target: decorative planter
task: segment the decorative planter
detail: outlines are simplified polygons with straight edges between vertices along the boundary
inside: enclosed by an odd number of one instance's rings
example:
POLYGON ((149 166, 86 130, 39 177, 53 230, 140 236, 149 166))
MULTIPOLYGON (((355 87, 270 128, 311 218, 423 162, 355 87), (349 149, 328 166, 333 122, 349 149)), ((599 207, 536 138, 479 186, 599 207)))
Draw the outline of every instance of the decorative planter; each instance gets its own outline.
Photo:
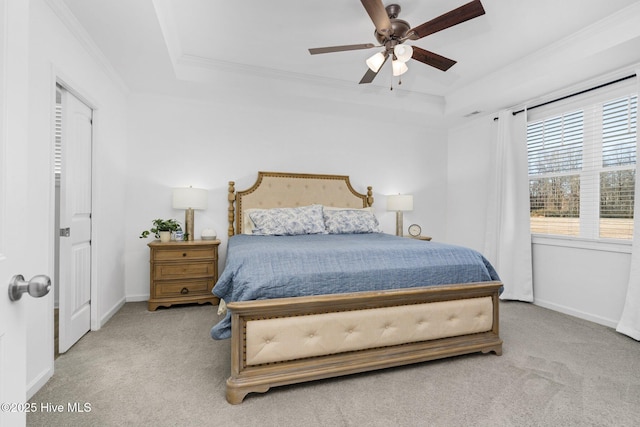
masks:
POLYGON ((161 231, 159 232, 160 236, 160 241, 163 242, 169 242, 171 238, 171 231, 161 231))

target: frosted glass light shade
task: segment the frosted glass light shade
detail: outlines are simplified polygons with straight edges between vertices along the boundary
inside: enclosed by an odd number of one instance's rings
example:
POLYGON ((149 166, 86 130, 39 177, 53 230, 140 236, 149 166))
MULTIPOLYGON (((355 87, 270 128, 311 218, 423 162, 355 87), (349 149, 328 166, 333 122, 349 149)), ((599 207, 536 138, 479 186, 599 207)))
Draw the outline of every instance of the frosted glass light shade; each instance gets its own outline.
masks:
POLYGON ((207 190, 189 187, 187 188, 173 188, 173 209, 207 209, 207 190))
POLYGON ((393 76, 399 76, 405 73, 408 69, 407 65, 403 62, 399 60, 393 60, 392 63, 393 72, 393 76))
POLYGON ((399 44, 394 47, 394 53, 398 61, 405 62, 412 58, 413 51, 412 47, 407 45, 399 44))
POLYGON ((391 195, 387 196, 387 211, 413 211, 413 195, 403 195, 397 194, 399 195, 391 195))
POLYGON ((378 52, 366 60, 367 65, 372 71, 377 73, 384 62, 385 58, 384 54, 382 52, 378 52))

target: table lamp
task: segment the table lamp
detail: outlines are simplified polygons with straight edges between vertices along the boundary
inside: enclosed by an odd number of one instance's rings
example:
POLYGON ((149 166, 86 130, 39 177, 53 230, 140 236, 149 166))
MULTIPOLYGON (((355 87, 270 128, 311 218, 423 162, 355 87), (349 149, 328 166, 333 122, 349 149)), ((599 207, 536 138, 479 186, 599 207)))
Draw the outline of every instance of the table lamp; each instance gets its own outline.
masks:
POLYGON ((403 195, 397 194, 399 195, 391 195, 387 196, 387 211, 396 211, 396 236, 403 236, 403 211, 413 211, 413 195, 403 195))
POLYGON ((173 208, 178 209, 185 209, 185 232, 187 235, 187 240, 191 241, 194 240, 194 209, 207 209, 207 190, 190 187, 187 188, 173 188, 173 208))

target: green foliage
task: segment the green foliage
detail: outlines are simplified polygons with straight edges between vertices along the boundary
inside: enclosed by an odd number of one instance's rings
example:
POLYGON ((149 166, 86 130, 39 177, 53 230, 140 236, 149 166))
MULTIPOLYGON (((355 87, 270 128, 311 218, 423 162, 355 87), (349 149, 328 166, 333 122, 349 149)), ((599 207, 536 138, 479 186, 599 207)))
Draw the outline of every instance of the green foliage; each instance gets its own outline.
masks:
POLYGON ((138 238, 147 238, 152 232, 156 238, 160 238, 160 231, 168 231, 173 232, 182 230, 181 226, 179 222, 173 219, 163 220, 165 219, 155 219, 152 221, 153 227, 148 230, 144 230, 138 238))

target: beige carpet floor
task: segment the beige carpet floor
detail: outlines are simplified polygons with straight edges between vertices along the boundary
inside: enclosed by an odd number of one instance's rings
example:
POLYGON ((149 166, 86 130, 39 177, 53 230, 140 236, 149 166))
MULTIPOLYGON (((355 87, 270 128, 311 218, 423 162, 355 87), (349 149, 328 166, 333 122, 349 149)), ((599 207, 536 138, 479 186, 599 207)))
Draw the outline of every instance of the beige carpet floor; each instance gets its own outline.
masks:
POLYGON ((212 341, 208 331, 217 320, 216 308, 211 306, 179 306, 148 313, 145 303, 128 303, 99 331, 89 333, 65 354, 56 359, 54 376, 30 401, 39 405, 64 405, 63 412, 38 411, 27 415, 28 426, 375 426, 640 426, 640 343, 605 327, 525 303, 501 302, 501 336, 504 341, 504 355, 475 354, 352 376, 272 389, 267 394, 250 394, 240 406, 229 405, 225 399, 225 381, 229 372, 229 341, 212 341), (68 411, 69 405, 84 408, 84 412, 68 411))

